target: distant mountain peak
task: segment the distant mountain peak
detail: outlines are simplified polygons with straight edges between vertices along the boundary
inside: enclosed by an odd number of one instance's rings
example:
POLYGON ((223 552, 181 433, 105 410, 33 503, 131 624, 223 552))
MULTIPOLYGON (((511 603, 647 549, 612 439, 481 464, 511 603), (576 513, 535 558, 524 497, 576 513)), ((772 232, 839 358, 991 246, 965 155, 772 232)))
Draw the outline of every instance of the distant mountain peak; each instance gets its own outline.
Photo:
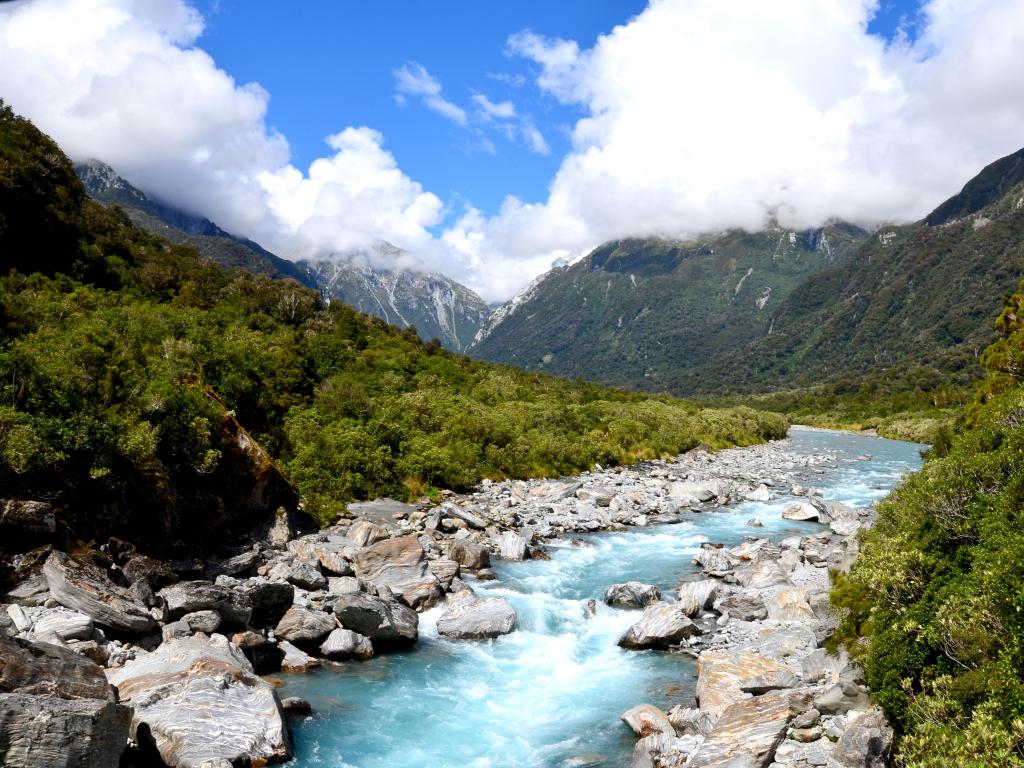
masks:
POLYGON ((988 165, 966 184, 960 192, 944 202, 925 218, 925 223, 929 226, 939 226, 978 212, 1003 198, 1011 189, 1024 182, 1024 147, 1016 152, 1000 159, 988 165))

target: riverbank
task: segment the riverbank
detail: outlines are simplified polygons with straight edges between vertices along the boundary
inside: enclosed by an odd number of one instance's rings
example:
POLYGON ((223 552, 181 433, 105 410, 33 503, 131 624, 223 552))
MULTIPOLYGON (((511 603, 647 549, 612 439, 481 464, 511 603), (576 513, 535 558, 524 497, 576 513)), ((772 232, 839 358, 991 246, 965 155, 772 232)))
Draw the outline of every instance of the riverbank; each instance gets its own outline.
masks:
MULTIPOLYGON (((417 507, 384 501, 352 506, 356 518, 312 535, 292 539, 283 520, 266 537, 227 557, 205 562, 159 563, 129 550, 93 553, 93 568, 79 566, 58 552, 47 556, 45 568, 6 597, 13 645, 4 652, 13 660, 46 643, 87 665, 89 680, 115 683, 120 701, 112 705, 99 696, 96 709, 115 709, 113 719, 80 721, 85 745, 101 731, 114 746, 119 729, 130 730, 138 746, 131 758, 140 761, 155 750, 168 765, 195 765, 208 760, 284 760, 291 752, 286 711, 295 712, 299 766, 322 764, 308 757, 308 728, 349 712, 318 698, 313 703, 319 714, 302 720, 303 702, 280 699, 274 679, 257 676, 320 668, 349 676, 342 698, 361 690, 355 681, 399 673, 390 690, 373 683, 364 690, 393 711, 422 711, 425 697, 419 679, 429 689, 447 681, 460 689, 444 693, 480 702, 460 716, 504 745, 510 761, 489 764, 545 765, 557 763, 580 734, 563 734, 561 722, 573 721, 578 732, 600 717, 609 760, 621 738, 615 715, 577 704, 579 720, 548 710, 541 701, 562 694, 533 677, 539 669, 557 681, 572 673, 593 698, 612 688, 633 696, 631 685, 676 679, 685 691, 693 662, 683 654, 623 651, 614 644, 639 617, 639 611, 594 604, 620 573, 634 574, 663 560, 679 578, 689 575, 694 554, 715 553, 722 600, 749 563, 802 561, 787 574, 813 611, 820 603, 821 569, 809 560, 830 556, 811 532, 815 524, 781 517, 779 508, 794 493, 814 506, 814 481, 874 465, 870 457, 822 446, 795 449, 793 440, 717 453, 695 451, 669 461, 592 472, 559 481, 484 483, 474 494, 450 495, 438 506, 417 507), (518 696, 528 690, 537 710, 534 731, 509 738, 500 701, 489 692, 507 685, 509 705, 531 706, 518 696), (747 507, 757 511, 770 538, 800 532, 797 543, 741 542, 744 521, 726 524, 747 507), (602 569, 564 599, 543 569, 557 573, 568 561, 602 569), (702 548, 707 532, 724 525, 733 548, 702 548), (546 665, 527 650, 537 641, 559 662, 546 665), (460 658, 467 662, 450 682, 438 668, 460 658), (611 542, 616 547, 638 547, 634 554, 601 558, 611 542), (459 675, 499 675, 462 687, 459 675), (522 573, 537 575, 538 588, 524 586, 522 573), (529 746, 536 737, 554 745, 529 746), (509 674, 494 664, 503 657, 509 674)), ((702 655, 760 642, 755 618, 713 614, 717 600, 705 600, 690 620, 699 629, 680 650, 702 655)), ((473 763, 474 741, 448 746, 444 755, 464 754, 451 765, 473 763)), ((288 675, 285 693, 301 692, 301 679, 329 681, 330 677, 288 675)), ((423 736, 441 740, 454 718, 447 716, 423 736)), ((438 759, 412 753, 408 765, 439 764, 438 759)), ((375 747, 353 756, 351 745, 342 751, 358 766, 375 747)), ((411 725, 396 721, 393 734, 375 739, 399 738, 411 725)), ((777 637, 809 637, 789 624, 777 637)), ((750 583, 742 589, 762 590, 783 585, 750 583)), ((401 765, 392 750, 378 758, 401 765)), ((844 511, 833 525, 851 522, 844 511)), ((671 739, 698 737, 684 731, 671 739)))

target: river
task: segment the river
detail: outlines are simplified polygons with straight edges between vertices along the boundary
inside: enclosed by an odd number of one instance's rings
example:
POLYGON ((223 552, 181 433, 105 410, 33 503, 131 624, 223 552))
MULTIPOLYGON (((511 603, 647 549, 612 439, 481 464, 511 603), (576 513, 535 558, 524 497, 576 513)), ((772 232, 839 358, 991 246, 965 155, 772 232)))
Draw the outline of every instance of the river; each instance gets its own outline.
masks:
MULTIPOLYGON (((694 661, 680 654, 623 651, 615 643, 639 613, 607 607, 599 601, 608 585, 633 579, 660 586, 670 600, 679 582, 697 573, 690 560, 705 540, 735 545, 747 534, 778 537, 822 530, 822 525, 783 520, 779 513, 792 499, 784 498, 765 503, 743 502, 712 513, 692 514, 684 523, 587 536, 585 545, 551 547, 551 560, 496 564, 498 582, 471 583, 480 594, 506 597, 518 611, 517 631, 491 642, 452 642, 439 637, 433 625, 442 608, 421 615, 419 644, 408 652, 323 668, 311 673, 286 676, 282 695, 299 695, 311 701, 315 714, 293 724, 297 768, 513 768, 553 768, 557 766, 628 765, 636 737, 617 717, 629 707, 646 701, 667 710, 675 704, 693 705, 694 661), (586 602, 598 598, 597 616, 587 617, 586 602), (754 530, 744 524, 756 515, 765 527, 754 530)), ((794 428, 787 442, 791 450, 810 453, 832 450, 839 456, 835 466, 801 480, 821 490, 825 498, 861 508, 886 495, 904 474, 919 469, 921 445, 851 434, 794 428)))

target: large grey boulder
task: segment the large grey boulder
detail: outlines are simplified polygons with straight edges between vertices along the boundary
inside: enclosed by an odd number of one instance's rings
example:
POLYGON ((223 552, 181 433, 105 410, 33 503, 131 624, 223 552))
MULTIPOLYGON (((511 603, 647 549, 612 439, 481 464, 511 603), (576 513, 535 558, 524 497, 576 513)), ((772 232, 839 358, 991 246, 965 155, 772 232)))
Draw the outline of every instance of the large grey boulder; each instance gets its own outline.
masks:
POLYGON ((375 648, 408 645, 414 643, 418 638, 418 616, 415 611, 403 604, 386 600, 363 593, 339 595, 334 605, 334 612, 343 627, 370 638, 375 648))
POLYGON ((656 586, 634 581, 611 585, 604 594, 604 602, 609 605, 621 608, 645 608, 661 599, 661 592, 656 586))
POLYGON ((513 561, 521 561, 525 559, 529 542, 526 537, 513 531, 506 531, 499 541, 499 553, 502 559, 513 561))
POLYGON ((294 600, 295 589, 292 584, 280 581, 272 581, 259 576, 242 582, 234 590, 248 597, 252 606, 250 621, 254 626, 262 627, 276 625, 291 606, 294 600))
POLYGON ((131 708, 103 699, 66 699, 35 695, 2 693, 0 697, 0 764, 6 768, 112 768, 118 764, 127 744, 131 714, 131 708))
POLYGON ((698 680, 696 690, 696 698, 702 711, 720 713, 733 703, 750 697, 750 693, 743 690, 744 683, 770 676, 784 676, 792 673, 790 668, 777 661, 750 650, 718 650, 701 652, 697 664, 698 680))
POLYGON ((456 539, 451 542, 449 549, 449 558, 468 569, 475 570, 491 567, 490 552, 483 545, 468 539, 456 539))
POLYGON ((678 603, 687 616, 692 617, 704 610, 711 607, 720 589, 720 581, 711 579, 683 582, 678 589, 678 603))
POLYGON ((799 521, 817 521, 819 517, 819 510, 811 504, 806 502, 795 502, 787 506, 781 514, 781 518, 799 521))
POLYGON ((99 666, 87 658, 61 646, 45 643, 35 643, 28 640, 0 635, 0 692, 29 694, 70 699, 88 698, 116 701, 115 696, 99 666))
POLYGON ((437 578, 429 571, 423 547, 416 535, 411 535, 378 542, 357 552, 354 558, 355 575, 363 582, 387 586, 410 607, 420 609, 428 608, 438 603, 442 596, 441 586, 437 578))
POLYGON ((327 585, 327 581, 318 566, 311 563, 300 561, 293 565, 289 570, 286 578, 288 582, 302 589, 309 591, 313 591, 325 589, 327 585))
POLYGON ((741 700, 729 705, 696 752, 687 763, 687 768, 767 768, 771 763, 776 749, 785 738, 787 728, 790 722, 802 708, 806 709, 806 697, 786 691, 741 700))
POLYGON ((517 617, 514 609, 505 599, 493 597, 481 598, 469 593, 463 592, 449 598, 446 611, 437 619, 437 627, 439 634, 454 639, 479 639, 492 638, 509 633, 514 629, 517 617))
POLYGON ((321 654, 327 658, 334 660, 355 658, 360 659, 368 659, 373 657, 374 653, 371 641, 367 637, 347 629, 335 628, 320 647, 321 654))
POLYGON ((220 615, 224 624, 243 628, 248 624, 252 611, 252 601, 248 596, 232 589, 205 581, 198 580, 180 582, 160 590, 157 595, 164 599, 171 619, 176 620, 189 613, 205 610, 214 610, 220 615))
POLYGON ((289 744, 277 694, 271 685, 255 675, 246 657, 221 634, 205 639, 195 636, 166 642, 153 652, 141 655, 120 668, 108 671, 109 681, 117 687, 122 700, 134 707, 131 729, 134 738, 151 738, 162 760, 173 768, 198 768, 209 761, 226 760, 234 765, 263 764, 283 760, 289 756, 289 744))
POLYGON ((61 551, 53 551, 42 568, 51 593, 60 604, 90 617, 98 624, 122 632, 141 634, 155 630, 156 624, 146 607, 135 601, 131 592, 114 584, 103 570, 91 564, 77 561, 61 551))
POLYGON ((722 613, 727 613, 730 617, 745 621, 753 621, 767 618, 767 607, 763 596, 758 592, 751 590, 744 590, 731 592, 717 600, 714 604, 715 609, 722 613))
POLYGON ((855 719, 847 728, 837 743, 833 754, 836 762, 847 768, 886 768, 891 762, 894 733, 880 710, 872 710, 855 719))
POLYGON ((7 612, 21 633, 29 639, 45 641, 49 638, 56 638, 61 641, 91 639, 94 631, 94 624, 92 619, 81 612, 66 608, 23 607, 16 605, 7 606, 7 612))
POLYGON ((347 539, 356 546, 362 548, 387 539, 390 537, 390 532, 386 527, 376 524, 368 520, 356 520, 349 528, 347 534, 347 539))
POLYGON ((657 602, 647 607, 638 621, 619 639, 618 644, 622 647, 631 649, 664 648, 684 642, 687 638, 701 634, 701 630, 690 620, 678 605, 664 602, 657 602))
POLYGON ((631 708, 620 715, 620 719, 631 729, 638 738, 643 738, 656 733, 664 733, 672 736, 676 735, 675 730, 667 715, 659 708, 650 704, 640 704, 631 708))
POLYGON ((337 627, 337 623, 334 617, 321 611, 293 605, 284 615, 275 629, 275 636, 294 643, 319 643, 337 627))

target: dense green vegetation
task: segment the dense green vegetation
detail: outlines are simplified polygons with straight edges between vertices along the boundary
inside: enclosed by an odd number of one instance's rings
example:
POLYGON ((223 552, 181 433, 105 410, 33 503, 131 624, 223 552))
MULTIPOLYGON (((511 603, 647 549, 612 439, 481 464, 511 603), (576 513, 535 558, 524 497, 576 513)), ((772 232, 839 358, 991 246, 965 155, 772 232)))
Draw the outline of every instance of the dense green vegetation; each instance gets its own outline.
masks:
POLYGON ((549 272, 522 303, 472 350, 471 354, 532 369, 588 378, 650 391, 670 391, 676 371, 703 366, 723 352, 742 348, 763 335, 778 305, 809 276, 843 263, 867 234, 847 225, 797 233, 777 228, 760 233, 732 232, 688 242, 653 239, 631 239, 606 243, 575 264, 549 272))
POLYGON ((863 537, 862 553, 848 577, 839 579, 832 601, 848 611, 839 635, 863 660, 871 689, 903 736, 900 745, 901 762, 909 768, 946 766, 952 754, 964 766, 1024 766, 1024 478, 1024 292, 1008 297, 998 324, 1004 335, 982 357, 989 374, 978 390, 974 403, 962 412, 955 428, 933 451, 921 472, 913 476, 880 506, 876 526, 863 537))
MULTIPOLYGON (((744 408, 709 410, 672 398, 654 398, 532 374, 456 356, 338 302, 325 305, 317 293, 297 283, 225 268, 204 260, 190 247, 170 244, 135 227, 121 211, 88 200, 68 160, 48 138, 0 104, 0 250, 10 271, 0 278, 0 481, 5 496, 51 499, 77 535, 208 535, 213 518, 239 505, 239 465, 265 479, 268 458, 239 455, 241 424, 275 458, 318 520, 331 520, 347 500, 386 494, 409 499, 439 487, 465 488, 485 477, 549 475, 681 451, 703 443, 716 447, 753 442, 785 434, 785 419, 744 408)), ((275 508, 281 493, 269 498, 261 479, 259 500, 275 508)))

